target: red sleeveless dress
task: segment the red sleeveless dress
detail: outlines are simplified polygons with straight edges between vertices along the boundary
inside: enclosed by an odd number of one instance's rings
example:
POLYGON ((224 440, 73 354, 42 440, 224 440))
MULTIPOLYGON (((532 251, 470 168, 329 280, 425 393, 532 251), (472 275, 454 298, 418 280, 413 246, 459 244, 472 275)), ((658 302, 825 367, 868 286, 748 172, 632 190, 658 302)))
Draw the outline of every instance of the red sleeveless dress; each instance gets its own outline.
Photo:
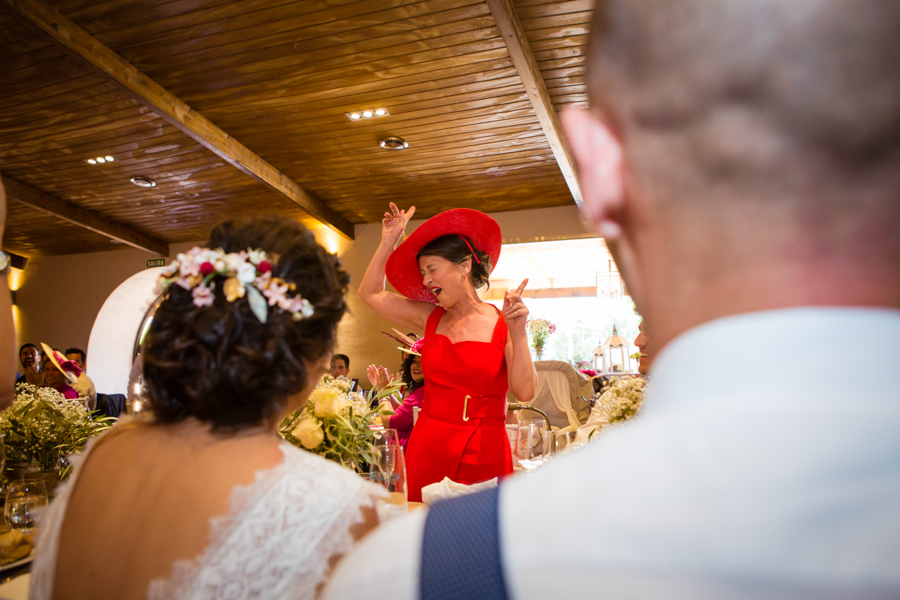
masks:
POLYGON ((434 333, 446 310, 437 306, 428 318, 421 363, 426 382, 423 404, 408 444, 406 456, 409 501, 422 502, 421 488, 448 477, 457 482, 468 484, 477 483, 513 472, 511 453, 505 426, 505 406, 508 384, 505 348, 507 337, 507 327, 500 313, 490 342, 464 341, 453 344, 446 336, 434 333))

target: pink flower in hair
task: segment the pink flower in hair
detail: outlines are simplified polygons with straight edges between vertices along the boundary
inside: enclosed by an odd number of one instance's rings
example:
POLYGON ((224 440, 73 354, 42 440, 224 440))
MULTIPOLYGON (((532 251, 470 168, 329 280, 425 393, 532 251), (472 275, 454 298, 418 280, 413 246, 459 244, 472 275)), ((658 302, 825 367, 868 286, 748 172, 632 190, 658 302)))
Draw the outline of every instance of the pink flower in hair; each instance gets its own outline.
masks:
POLYGON ((187 260, 181 262, 181 269, 180 269, 182 277, 195 276, 200 276, 200 265, 196 263, 192 260, 187 260))
POLYGON ((203 284, 196 286, 192 291, 193 302, 197 307, 210 306, 214 304, 214 297, 212 289, 203 284))
POLYGON ((308 300, 298 295, 291 299, 291 306, 285 309, 292 313, 299 313, 304 317, 311 317, 315 310, 311 303, 308 300))
POLYGON ((191 285, 187 277, 181 277, 174 282, 181 287, 186 290, 191 290, 191 285))
POLYGON ((421 354, 424 343, 424 337, 417 340, 410 348, 410 353, 421 354))
POLYGON ((287 299, 286 294, 289 288, 287 283, 280 285, 276 282, 271 282, 266 289, 263 290, 263 295, 269 299, 268 306, 273 306, 277 304, 284 309, 285 303, 289 307, 291 301, 287 299))

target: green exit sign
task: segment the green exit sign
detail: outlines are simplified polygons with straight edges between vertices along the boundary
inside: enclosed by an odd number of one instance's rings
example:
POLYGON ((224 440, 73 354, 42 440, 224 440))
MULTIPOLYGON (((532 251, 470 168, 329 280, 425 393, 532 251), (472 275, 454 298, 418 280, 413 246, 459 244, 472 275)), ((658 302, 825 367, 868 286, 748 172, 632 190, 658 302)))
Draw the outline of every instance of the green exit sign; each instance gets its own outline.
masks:
POLYGON ((150 259, 146 261, 147 268, 165 266, 166 264, 166 259, 162 258, 163 259, 150 259))

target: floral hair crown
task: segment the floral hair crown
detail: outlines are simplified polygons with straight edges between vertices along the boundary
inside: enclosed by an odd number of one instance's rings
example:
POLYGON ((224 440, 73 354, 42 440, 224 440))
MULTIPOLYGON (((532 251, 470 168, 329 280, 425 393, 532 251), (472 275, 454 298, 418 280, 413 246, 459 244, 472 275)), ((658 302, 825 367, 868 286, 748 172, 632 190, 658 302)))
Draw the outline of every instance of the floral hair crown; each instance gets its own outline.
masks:
POLYGON ((191 291, 194 305, 200 307, 213 305, 216 276, 225 277, 223 290, 229 303, 246 296, 251 310, 261 323, 266 323, 269 307, 275 306, 290 313, 295 321, 312 316, 315 310, 311 303, 297 294, 292 297, 287 297, 288 291, 296 292, 296 285, 272 276, 272 264, 280 258, 275 254, 267 255, 265 251, 249 249, 236 253, 225 253, 222 249, 194 248, 183 254, 178 254, 177 259, 163 269, 155 292, 162 294, 173 284, 191 291))

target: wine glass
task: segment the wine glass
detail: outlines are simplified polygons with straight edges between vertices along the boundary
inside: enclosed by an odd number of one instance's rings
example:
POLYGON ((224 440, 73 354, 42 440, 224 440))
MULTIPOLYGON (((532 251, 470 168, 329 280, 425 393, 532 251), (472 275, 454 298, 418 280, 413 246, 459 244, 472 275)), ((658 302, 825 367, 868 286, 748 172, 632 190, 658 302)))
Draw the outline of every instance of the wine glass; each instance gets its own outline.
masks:
POLYGON ((7 523, 11 529, 17 529, 29 536, 35 532, 39 524, 43 511, 48 503, 48 494, 45 482, 40 479, 25 479, 11 482, 7 493, 4 512, 7 523))
POLYGON ((523 468, 527 470, 531 470, 543 464, 545 455, 549 455, 549 447, 545 453, 544 434, 546 430, 546 424, 542 421, 520 421, 517 429, 516 442, 516 457, 523 468))
POLYGON ((407 511, 407 487, 404 454, 400 445, 397 431, 393 429, 385 429, 377 433, 374 441, 376 466, 383 479, 382 483, 389 493, 389 497, 377 504, 379 516, 382 520, 407 511))
POLYGON ((399 446, 395 430, 386 429, 376 435, 374 442, 375 446, 376 465, 382 476, 385 486, 390 492, 397 463, 397 453, 399 446))
POLYGON ((550 459, 569 452, 573 449, 573 441, 574 434, 567 431, 547 431, 543 433, 544 460, 545 462, 550 459))

